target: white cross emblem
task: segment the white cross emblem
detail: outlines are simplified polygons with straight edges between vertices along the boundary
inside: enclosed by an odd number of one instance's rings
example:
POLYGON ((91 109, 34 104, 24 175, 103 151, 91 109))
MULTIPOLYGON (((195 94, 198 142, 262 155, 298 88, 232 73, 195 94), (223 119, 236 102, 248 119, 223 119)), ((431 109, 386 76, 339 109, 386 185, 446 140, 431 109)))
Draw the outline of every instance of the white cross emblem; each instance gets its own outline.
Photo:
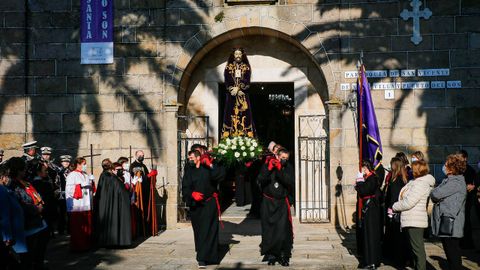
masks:
POLYGON ((411 7, 412 5, 413 10, 409 11, 406 9, 403 10, 400 15, 405 21, 411 18, 413 19, 413 36, 411 37, 411 41, 416 45, 418 45, 423 39, 421 35, 420 34, 420 18, 424 18, 424 19, 428 20, 432 14, 431 10, 427 8, 420 10, 420 6, 423 4, 418 0, 412 0, 410 4, 411 7))

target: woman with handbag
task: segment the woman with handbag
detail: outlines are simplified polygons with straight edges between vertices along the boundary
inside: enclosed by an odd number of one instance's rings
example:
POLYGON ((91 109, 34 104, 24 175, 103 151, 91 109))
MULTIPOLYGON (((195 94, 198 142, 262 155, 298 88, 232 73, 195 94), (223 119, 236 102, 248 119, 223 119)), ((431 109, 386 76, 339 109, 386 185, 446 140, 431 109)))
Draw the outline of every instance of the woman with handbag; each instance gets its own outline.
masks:
POLYGON ((446 255, 450 270, 462 269, 461 257, 459 244, 460 238, 463 238, 463 233, 465 218, 466 185, 463 175, 462 175, 466 168, 466 160, 457 154, 455 155, 449 155, 446 160, 445 167, 447 178, 444 179, 439 186, 432 190, 431 195, 431 200, 435 203, 432 215, 432 234, 441 238, 443 247, 446 255))
POLYGON ((406 233, 411 248, 413 252, 413 258, 415 270, 426 270, 426 257, 423 234, 424 234, 424 229, 428 227, 427 201, 431 191, 435 183, 435 180, 433 176, 429 174, 429 169, 428 165, 424 160, 412 162, 412 170, 414 179, 405 185, 400 192, 398 200, 392 207, 394 212, 401 212, 401 217, 400 219, 402 231, 406 233))

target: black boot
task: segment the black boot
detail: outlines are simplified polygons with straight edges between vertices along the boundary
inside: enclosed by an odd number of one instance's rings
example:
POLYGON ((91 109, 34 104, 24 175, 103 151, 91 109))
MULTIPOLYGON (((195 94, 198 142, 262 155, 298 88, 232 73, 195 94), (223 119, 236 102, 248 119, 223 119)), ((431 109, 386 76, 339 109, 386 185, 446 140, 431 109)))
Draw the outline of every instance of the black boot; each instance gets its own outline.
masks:
POLYGON ((198 261, 198 269, 206 269, 206 262, 204 261, 198 261))
POLYGON ((276 257, 272 255, 268 255, 267 259, 268 261, 268 265, 275 265, 276 261, 276 257))
POLYGON ((283 257, 281 257, 280 262, 281 265, 285 267, 288 267, 289 265, 289 258, 283 257))

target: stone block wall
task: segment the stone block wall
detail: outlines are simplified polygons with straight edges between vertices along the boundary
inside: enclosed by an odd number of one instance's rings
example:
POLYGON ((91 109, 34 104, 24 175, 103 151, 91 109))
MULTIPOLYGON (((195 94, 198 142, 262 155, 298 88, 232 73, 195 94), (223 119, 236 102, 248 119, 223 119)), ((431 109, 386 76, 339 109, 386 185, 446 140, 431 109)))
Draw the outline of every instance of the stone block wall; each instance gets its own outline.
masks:
MULTIPOLYGON (((471 153, 471 163, 480 159, 480 104, 480 33, 480 5, 476 1, 444 0, 426 1, 426 5, 434 14, 429 20, 421 19, 420 28, 423 40, 418 46, 409 41, 412 34, 412 20, 404 21, 399 15, 403 9, 411 9, 407 0, 351 1, 296 0, 282 1, 280 5, 228 6, 221 0, 115 0, 115 57, 113 65, 80 65, 79 23, 79 1, 63 0, 32 0, 27 12, 23 1, 5 0, 0 2, 0 147, 6 149, 6 157, 20 154, 20 147, 26 140, 35 139, 41 144, 55 147, 55 155, 66 153, 77 155, 87 154, 91 143, 95 152, 102 153, 101 158, 127 156, 129 147, 147 149, 152 148, 162 175, 171 184, 168 188, 170 208, 167 215, 174 222, 177 182, 176 148, 177 124, 175 117, 178 106, 185 105, 177 103, 182 77, 190 75, 184 73, 195 55, 209 50, 226 41, 241 37, 230 35, 228 31, 240 28, 245 36, 254 26, 258 35, 265 28, 274 29, 291 37, 291 42, 299 42, 312 56, 324 76, 325 88, 316 90, 333 103, 343 103, 349 92, 340 90, 340 83, 355 83, 344 76, 344 72, 355 70, 359 54, 363 50, 366 69, 373 70, 436 68, 450 68, 449 78, 428 78, 428 80, 461 80, 461 89, 431 89, 395 90, 395 100, 385 100, 383 90, 373 90, 372 95, 376 106, 386 164, 397 151, 412 152, 419 149, 425 152, 437 177, 441 177, 440 165, 447 154, 459 149, 465 149, 471 153)), ((344 105, 328 106, 330 150, 329 162, 333 195, 337 181, 336 168, 343 168, 342 182, 346 196, 355 196, 351 184, 356 173, 357 151, 351 111, 344 105)), ((398 78, 396 82, 424 80, 418 77, 398 78)), ((370 80, 372 82, 391 82, 392 78, 370 80)), ((351 200, 346 200, 346 207, 353 210, 351 200)), ((331 197, 332 210, 338 198, 331 197)), ((267 44, 274 50, 276 44, 267 44)))

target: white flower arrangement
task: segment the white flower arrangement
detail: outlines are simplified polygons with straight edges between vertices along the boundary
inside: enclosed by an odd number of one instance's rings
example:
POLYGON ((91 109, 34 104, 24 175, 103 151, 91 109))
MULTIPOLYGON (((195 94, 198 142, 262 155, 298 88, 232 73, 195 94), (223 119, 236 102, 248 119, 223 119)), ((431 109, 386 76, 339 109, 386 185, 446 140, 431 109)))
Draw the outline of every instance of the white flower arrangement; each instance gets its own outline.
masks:
POLYGON ((250 161, 257 159, 263 151, 263 149, 260 145, 256 139, 247 137, 240 137, 236 137, 223 139, 219 142, 218 146, 213 148, 213 154, 219 162, 223 163, 227 166, 233 166, 236 164, 243 164, 250 161))

